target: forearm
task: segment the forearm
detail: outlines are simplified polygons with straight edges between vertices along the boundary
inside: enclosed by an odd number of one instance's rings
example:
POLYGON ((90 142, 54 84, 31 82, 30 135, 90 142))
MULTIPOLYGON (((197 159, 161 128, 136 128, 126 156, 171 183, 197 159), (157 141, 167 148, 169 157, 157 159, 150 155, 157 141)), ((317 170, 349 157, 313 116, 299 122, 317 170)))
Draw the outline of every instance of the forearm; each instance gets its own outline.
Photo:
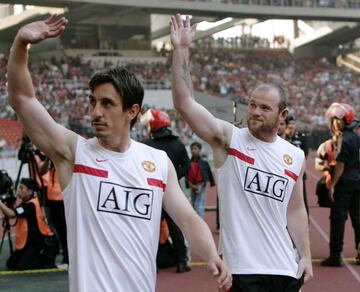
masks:
POLYGON ((16 216, 16 215, 15 211, 14 211, 6 206, 5 204, 0 201, 0 208, 6 217, 11 218, 17 217, 16 216))
POLYGON ((218 253, 210 230, 207 224, 196 215, 192 219, 187 221, 186 223, 182 225, 182 230, 185 236, 189 243, 191 250, 201 257, 201 258, 207 262, 218 257, 218 253))
POLYGON ((25 98, 34 97, 35 94, 29 70, 28 69, 28 55, 27 44, 22 42, 16 37, 12 46, 10 52, 7 69, 8 85, 10 103, 12 107, 16 107, 21 103, 21 98, 25 98))
POLYGON ((342 175, 344 170, 344 164, 342 162, 338 161, 337 161, 336 165, 335 165, 332 177, 332 184, 331 182, 332 187, 336 187, 335 186, 342 175))
POLYGON ((173 74, 172 83, 172 89, 173 99, 174 105, 177 110, 181 112, 185 111, 187 107, 189 102, 193 97, 193 86, 190 73, 189 62, 189 48, 179 48, 173 50, 173 57, 172 76, 173 74))
POLYGON ((308 221, 306 212, 305 208, 300 208, 290 212, 287 217, 288 221, 288 229, 291 237, 299 253, 301 258, 306 258, 310 259, 311 257, 309 238, 309 234, 308 221))

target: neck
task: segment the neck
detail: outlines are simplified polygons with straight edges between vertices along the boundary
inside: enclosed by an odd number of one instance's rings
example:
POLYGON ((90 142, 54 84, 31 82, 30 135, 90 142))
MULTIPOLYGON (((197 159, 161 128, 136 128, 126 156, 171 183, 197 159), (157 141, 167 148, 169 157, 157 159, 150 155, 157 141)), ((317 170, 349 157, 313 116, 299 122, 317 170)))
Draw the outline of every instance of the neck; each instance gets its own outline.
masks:
POLYGON ((128 135, 122 135, 124 136, 110 137, 98 137, 99 144, 106 149, 109 150, 116 152, 125 152, 129 149, 131 142, 130 136, 128 135))
POLYGON ((270 143, 275 141, 277 136, 277 132, 265 132, 267 133, 261 132, 252 132, 250 131, 253 136, 262 141, 270 143))

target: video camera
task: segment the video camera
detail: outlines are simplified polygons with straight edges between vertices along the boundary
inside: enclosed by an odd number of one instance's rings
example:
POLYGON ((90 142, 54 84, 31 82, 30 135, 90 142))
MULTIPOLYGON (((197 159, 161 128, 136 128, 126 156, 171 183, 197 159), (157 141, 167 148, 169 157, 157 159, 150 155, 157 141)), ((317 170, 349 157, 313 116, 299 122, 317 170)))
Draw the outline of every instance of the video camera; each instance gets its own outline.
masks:
POLYGON ((27 135, 24 135, 22 141, 18 154, 18 159, 23 163, 33 163, 35 162, 34 158, 37 154, 43 162, 47 156, 43 155, 39 149, 35 149, 31 141, 27 135))
POLYGON ((13 206, 14 203, 16 199, 16 197, 13 191, 13 184, 12 180, 8 174, 5 170, 0 170, 0 199, 3 203, 9 207, 13 206))

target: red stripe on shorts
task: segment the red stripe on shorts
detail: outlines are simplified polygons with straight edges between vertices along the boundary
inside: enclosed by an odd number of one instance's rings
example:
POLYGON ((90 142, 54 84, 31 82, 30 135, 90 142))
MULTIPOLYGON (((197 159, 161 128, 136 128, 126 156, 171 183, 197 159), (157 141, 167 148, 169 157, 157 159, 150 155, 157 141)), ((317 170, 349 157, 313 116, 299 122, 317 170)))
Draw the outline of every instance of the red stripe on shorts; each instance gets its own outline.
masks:
POLYGON ((106 178, 108 177, 108 171, 87 166, 79 164, 75 164, 74 167, 73 172, 76 173, 81 173, 94 176, 106 178))
POLYGON ((295 181, 297 180, 298 176, 299 175, 297 175, 291 171, 286 169, 285 170, 285 175, 289 176, 291 178, 295 181))
POLYGON ((147 178, 147 182, 149 185, 158 187, 163 189, 164 193, 165 192, 166 186, 166 184, 162 181, 158 179, 151 178, 147 178))
POLYGON ((255 163, 255 159, 241 152, 236 149, 232 148, 229 148, 228 150, 228 154, 236 157, 243 161, 253 165, 255 163))

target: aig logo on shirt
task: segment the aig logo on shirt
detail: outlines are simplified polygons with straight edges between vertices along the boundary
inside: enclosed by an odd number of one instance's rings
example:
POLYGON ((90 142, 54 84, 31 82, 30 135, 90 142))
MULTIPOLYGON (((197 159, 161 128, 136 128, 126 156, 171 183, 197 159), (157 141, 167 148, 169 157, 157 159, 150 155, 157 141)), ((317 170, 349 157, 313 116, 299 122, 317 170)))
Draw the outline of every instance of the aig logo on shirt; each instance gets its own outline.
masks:
POLYGON ((107 182, 100 182, 99 195, 98 199, 97 210, 103 212, 107 212, 149 220, 151 219, 152 209, 153 195, 153 191, 149 189, 145 189, 129 187, 107 182))
POLYGON ((244 189, 254 194, 265 196, 278 201, 283 201, 285 196, 285 192, 287 188, 288 182, 288 178, 284 177, 257 169, 248 166, 246 173, 244 185, 244 189))

